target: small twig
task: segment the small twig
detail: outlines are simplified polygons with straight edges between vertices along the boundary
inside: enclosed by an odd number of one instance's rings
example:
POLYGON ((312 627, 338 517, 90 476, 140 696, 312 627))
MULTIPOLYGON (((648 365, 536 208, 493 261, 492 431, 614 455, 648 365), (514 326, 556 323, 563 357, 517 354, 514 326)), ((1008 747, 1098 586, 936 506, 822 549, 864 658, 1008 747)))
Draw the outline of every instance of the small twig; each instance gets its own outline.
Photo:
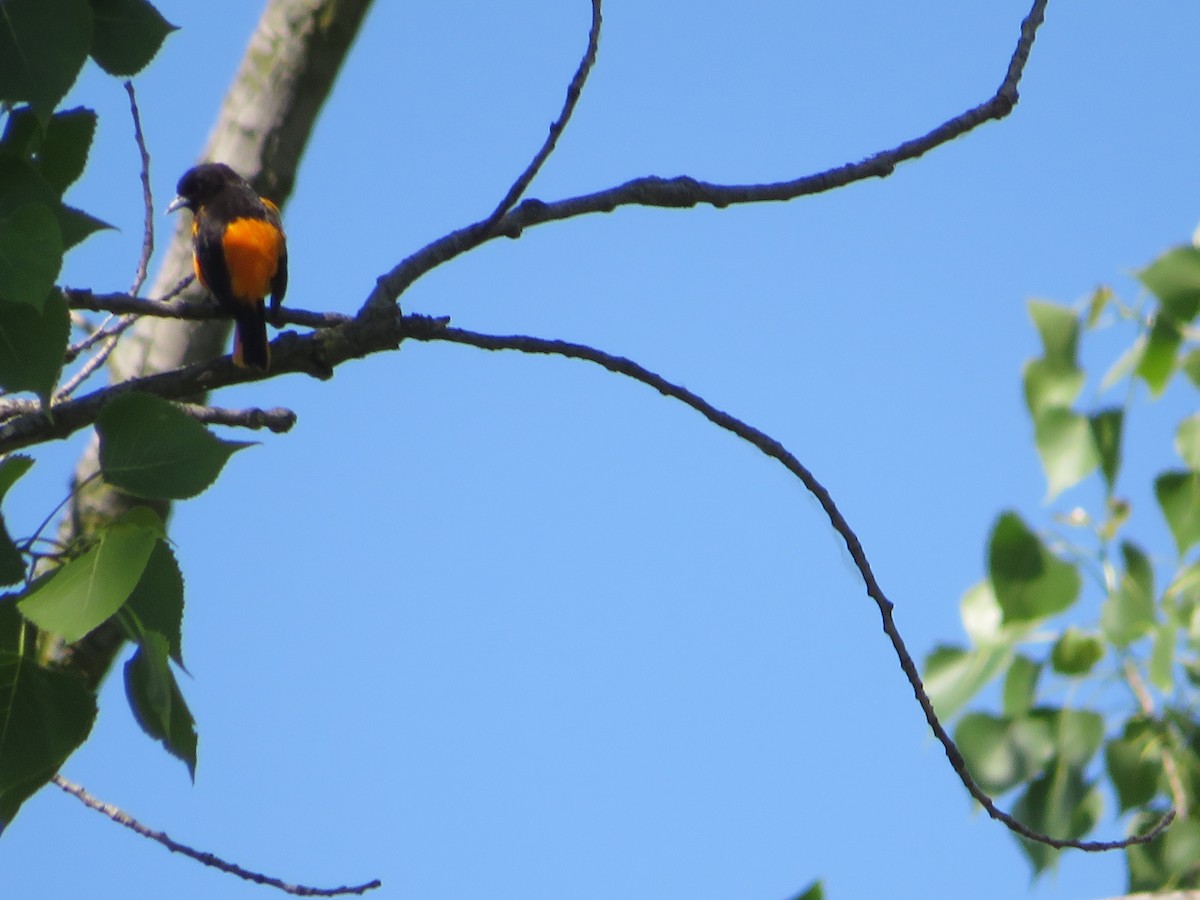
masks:
MULTIPOLYGON (((154 212, 149 173, 150 157, 145 143, 135 91, 131 81, 126 80, 123 85, 129 97, 135 139, 141 162, 140 174, 144 204, 144 227, 141 253, 129 293, 136 297, 147 277, 148 265, 154 249, 154 212)), ((80 368, 71 379, 53 394, 55 401, 65 400, 107 361, 123 334, 135 321, 132 316, 126 316, 114 327, 108 330, 106 321, 88 337, 68 349, 64 362, 71 363, 83 352, 95 344, 103 342, 99 351, 80 368)))
POLYGON ((602 19, 601 12, 601 0, 591 0, 592 14, 587 46, 577 69, 567 89, 566 97, 558 119, 550 127, 546 140, 533 159, 513 184, 498 206, 484 222, 483 229, 488 232, 519 200, 555 148, 558 141, 573 113, 589 74, 595 63, 598 47, 602 19))
MULTIPOLYGON (((1173 807, 1178 810, 1181 819, 1187 819, 1189 810, 1187 795, 1172 753, 1168 747, 1162 746, 1161 753, 1163 770, 1172 796, 1173 807)), ((1125 676, 1143 714, 1148 718, 1154 718, 1154 703, 1145 683, 1133 660, 1127 658, 1124 665, 1125 676)))
POLYGON ((287 433, 296 424, 297 416, 294 411, 280 407, 265 410, 260 408, 248 408, 239 410, 186 403, 177 403, 178 407, 190 416, 201 422, 256 430, 265 428, 275 433, 287 433))
MULTIPOLYGON (((101 476, 101 472, 98 470, 93 472, 81 481, 73 477, 71 488, 65 497, 46 516, 32 535, 24 541, 20 549, 24 552, 29 552, 34 544, 42 540, 41 534, 49 525, 52 519, 85 487, 91 482, 101 476)), ((55 539, 54 543, 63 548, 63 545, 55 539)), ((31 569, 31 574, 36 569, 31 569)))
POLYGON ((920 677, 919 671, 894 622, 893 605, 878 584, 861 543, 826 489, 804 465, 780 443, 763 432, 714 407, 701 397, 625 358, 614 356, 584 345, 517 335, 505 336, 483 334, 443 326, 424 334, 410 333, 414 339, 448 341, 490 350, 515 350, 527 354, 556 355, 592 362, 611 372, 631 378, 689 406, 714 424, 738 436, 781 464, 801 481, 808 492, 817 499, 833 527, 842 538, 852 559, 881 615, 882 625, 930 727, 941 744, 954 770, 968 791, 991 816, 1022 837, 1059 849, 1071 848, 1094 852, 1118 849, 1151 841, 1167 828, 1176 815, 1174 807, 1147 833, 1116 841, 1087 841, 1055 838, 1035 831, 997 807, 994 801, 974 780, 960 751, 938 718, 920 677))
POLYGON ((130 80, 126 80, 123 85, 129 97, 135 137, 141 160, 141 178, 143 193, 145 215, 142 251, 129 294, 136 296, 147 278, 148 265, 154 249, 154 209, 149 174, 150 158, 145 142, 134 88, 130 80))
POLYGON ((69 398, 77 388, 81 385, 105 363, 115 348, 124 332, 136 322, 136 316, 126 315, 120 319, 117 325, 105 332, 103 342, 99 349, 54 395, 54 402, 60 402, 69 398))
POLYGON ((119 808, 91 796, 84 788, 67 780, 60 775, 54 775, 53 783, 88 807, 145 838, 155 841, 171 851, 182 854, 203 864, 254 883, 274 887, 294 896, 332 897, 355 894, 361 895, 382 885, 378 879, 361 885, 325 889, 287 883, 277 878, 247 870, 207 852, 199 851, 175 841, 166 834, 149 828, 119 808))
MULTIPOLYGON (((108 337, 109 333, 106 329, 116 316, 110 313, 103 321, 94 327, 89 327, 87 335, 79 341, 69 346, 65 352, 64 363, 68 365, 93 346, 108 337)), ((76 316, 83 317, 75 311, 71 312, 73 324, 76 316)))
POLYGON ((188 274, 181 278, 164 296, 157 298, 159 302, 164 303, 173 299, 178 296, 192 284, 195 279, 195 274, 188 274))
POLYGON ((990 121, 1003 119, 1010 114, 1018 101, 1018 86, 1049 0, 1035 0, 1020 28, 1020 35, 999 88, 992 97, 946 121, 926 133, 857 161, 787 181, 757 184, 713 184, 687 176, 671 178, 644 176, 602 191, 549 203, 527 198, 493 224, 487 218, 449 233, 409 256, 380 278, 363 308, 377 310, 393 305, 414 282, 436 267, 497 237, 518 238, 527 227, 632 205, 666 208, 690 208, 704 203, 720 209, 735 204, 784 201, 825 192, 863 180, 890 176, 898 165, 920 157, 990 121))

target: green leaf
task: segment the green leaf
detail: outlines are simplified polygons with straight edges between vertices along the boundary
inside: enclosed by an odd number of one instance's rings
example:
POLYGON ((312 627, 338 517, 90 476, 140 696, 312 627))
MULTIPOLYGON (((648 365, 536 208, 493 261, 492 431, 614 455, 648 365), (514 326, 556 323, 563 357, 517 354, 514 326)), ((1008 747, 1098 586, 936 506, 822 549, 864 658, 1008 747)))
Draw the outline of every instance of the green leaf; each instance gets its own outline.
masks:
POLYGON ((1180 361, 1180 366, 1195 387, 1200 387, 1200 348, 1194 348, 1187 353, 1180 361))
POLYGON ((1187 322, 1194 318, 1200 309, 1200 249, 1189 245, 1183 245, 1169 250, 1137 274, 1142 283, 1160 300, 1163 307, 1176 319, 1187 322))
POLYGON ((83 211, 64 204, 59 204, 55 209, 55 213, 62 235, 64 252, 76 246, 93 233, 102 230, 114 230, 114 226, 83 211))
POLYGON ((62 204, 60 193, 45 178, 39 165, 19 156, 0 153, 0 220, 4 220, 22 206, 30 204, 41 204, 50 209, 59 227, 63 251, 77 244, 94 231, 111 226, 85 213, 62 204))
POLYGON ((1078 396, 1085 382, 1084 372, 1074 368, 1066 369, 1055 366, 1042 359, 1035 359, 1027 362, 1023 369, 1023 380, 1026 403, 1032 417, 1036 420, 1041 413, 1050 408, 1069 408, 1078 396))
POLYGON ((23 615, 43 630, 60 635, 68 643, 74 643, 115 614, 126 601, 140 580, 155 545, 164 533, 161 521, 149 508, 139 507, 128 512, 100 532, 96 545, 80 556, 65 564, 18 602, 18 607, 23 615))
MULTIPOLYGON (((1013 815, 1020 821, 1033 829, 1056 838, 1078 839, 1091 832, 1102 814, 1103 800, 1096 786, 1086 780, 1081 769, 1060 764, 1038 777, 1014 804, 1013 815)), ((1022 838, 1017 839, 1033 867, 1036 874, 1054 866, 1060 852, 1054 848, 1022 838)))
POLYGON ((155 632, 146 632, 139 648, 126 665, 124 672, 127 697, 136 719, 145 732, 153 738, 160 741, 168 752, 185 763, 193 781, 195 776, 197 737, 194 720, 184 700, 168 661, 169 646, 167 638, 155 632))
POLYGON ((91 49, 92 58, 109 74, 117 76, 129 76, 137 73, 153 59, 168 34, 177 28, 164 19, 155 7, 145 0, 92 0, 95 17, 95 29, 91 49))
POLYGON ((1076 677, 1087 675, 1104 654, 1104 643, 1097 637, 1085 633, 1074 626, 1070 626, 1060 636, 1052 648, 1051 661, 1053 669, 1060 674, 1076 677))
POLYGON ((41 120, 45 121, 74 82, 86 58, 92 38, 92 14, 86 0, 3 0, 0 18, 0 101, 19 102, 28 100, 41 120))
POLYGON ((184 585, 182 575, 175 557, 166 541, 159 541, 152 552, 141 577, 126 603, 125 609, 135 616, 143 629, 163 635, 168 642, 169 656, 182 666, 181 637, 182 620, 184 608, 184 585))
POLYGON ((96 715, 95 698, 81 677, 73 673, 43 669, 15 651, 0 649, 0 829, 11 822, 21 804, 51 778, 75 749, 81 745, 89 734, 96 715))
POLYGON ((103 475, 111 484, 130 494, 147 498, 184 499, 197 495, 212 484, 231 455, 251 443, 225 441, 217 438, 202 425, 169 402, 152 395, 130 392, 121 395, 108 404, 100 414, 96 427, 100 437, 99 457, 103 475))
POLYGON ((1177 631, 1175 627, 1169 623, 1164 623, 1155 628, 1154 639, 1148 666, 1148 675, 1152 684, 1165 694, 1170 694, 1174 687, 1174 669, 1177 631))
POLYGON ((1114 297, 1112 290, 1107 286, 1097 287, 1089 301, 1085 321, 1085 327, 1089 329, 1094 328, 1098 323, 1102 314, 1114 297))
POLYGON ((96 127, 97 115, 91 110, 80 107, 60 112, 51 117, 37 153, 37 164, 43 176, 56 192, 60 195, 83 174, 96 127))
POLYGON ((1015 513, 1007 512, 999 517, 990 537, 988 554, 989 576, 1006 622, 1036 621, 1064 611, 1074 603, 1080 591, 1081 579, 1075 567, 1054 557, 1015 513))
MULTIPOLYGON (((1190 817, 1175 822, 1159 839, 1145 844, 1131 846, 1125 851, 1128 862, 1130 891, 1145 892, 1170 891, 1159 895, 1164 900, 1176 900, 1186 897, 1200 885, 1200 880, 1196 868, 1196 860, 1200 858, 1200 821, 1190 817)), ((1137 816, 1133 826, 1140 831, 1148 830, 1161 814, 1162 810, 1137 816)))
POLYGON ((30 305, 38 309, 52 287, 61 267, 64 250, 60 228, 51 207, 41 203, 28 203, 0 216, 0 299, 30 305))
POLYGON ((1099 390, 1102 394, 1115 384, 1129 375, 1135 370, 1143 355, 1147 340, 1145 335, 1139 335, 1132 345, 1122 352, 1118 358, 1106 372, 1099 383, 1099 390))
POLYGON ((1132 720, 1126 725, 1122 737, 1110 740, 1105 750, 1106 767, 1118 798, 1119 812, 1123 813, 1133 808, 1148 805, 1157 793, 1158 780, 1162 772, 1161 755, 1157 738, 1145 721, 1132 720))
POLYGON ((1043 357, 1050 365, 1065 369, 1075 369, 1080 323, 1078 315, 1067 307, 1041 301, 1031 300, 1028 304, 1029 312, 1037 328, 1043 344, 1043 357))
POLYGON ((1200 472, 1200 413, 1195 413, 1181 421, 1177 429, 1175 439, 1175 450, 1191 470, 1200 472))
POLYGON ((1178 321, 1163 309, 1156 316, 1135 373, 1144 380, 1154 396, 1160 395, 1167 385, 1175 369, 1176 363, 1176 354, 1182 341, 1182 334, 1178 321))
POLYGON ((1086 417, 1064 408, 1051 407, 1042 410, 1035 419, 1035 441, 1048 483, 1048 499, 1081 481, 1097 467, 1099 459, 1090 422, 1086 417))
POLYGON ((986 581, 982 581, 967 590, 960 601, 960 613, 964 628, 973 642, 977 644, 990 644, 1002 638, 1002 613, 990 584, 986 581))
POLYGON ((1012 719, 995 717, 981 713, 969 713, 962 718, 955 730, 955 741, 967 762, 971 774, 983 789, 991 795, 1000 795, 1040 774, 1054 756, 1054 741, 1050 722, 1038 717, 1012 719))
POLYGON ((61 373, 70 331, 69 311, 65 300, 58 291, 50 291, 39 310, 35 307, 0 300, 0 386, 10 392, 31 391, 47 402, 61 373))
POLYGON ((14 585, 24 580, 25 574, 25 560, 20 550, 12 539, 8 531, 3 514, 0 514, 0 585, 14 585))
POLYGON ((0 137, 0 151, 26 159, 30 159, 35 155, 43 136, 43 126, 31 107, 23 105, 11 110, 8 114, 3 133, 0 137))
MULTIPOLYGON (((1125 851, 1128 868, 1128 887, 1131 892, 1156 892, 1167 888, 1171 893, 1162 895, 1163 900, 1185 896, 1177 893, 1178 889, 1193 889, 1199 885, 1194 864, 1200 856, 1200 821, 1190 817, 1175 822, 1161 837, 1151 842, 1128 847, 1125 851)), ((1153 809, 1136 816, 1132 824, 1134 833, 1144 832, 1156 823, 1165 810, 1153 809)))
POLYGON ((23 454, 14 454, 0 458, 0 503, 5 498, 9 489, 32 468, 34 461, 31 457, 23 454))
POLYGON ((1175 540, 1178 552, 1181 557, 1200 539, 1200 472, 1169 472, 1161 474, 1155 481, 1155 494, 1164 516, 1175 540))
POLYGON ((1100 468, 1110 494, 1114 488, 1121 461, 1121 440, 1123 428, 1123 410, 1119 408, 1109 408, 1093 414, 1088 420, 1092 439, 1092 443, 1099 458, 1100 468))
POLYGON ((1003 710, 1006 717, 1013 718, 1023 717, 1034 705, 1036 698, 1036 689, 1041 670, 1041 666, 1023 654, 1019 654, 1013 660, 1005 679, 1003 691, 1003 710))
POLYGON ((1101 627, 1108 640, 1118 647, 1123 648, 1148 633, 1154 624, 1156 611, 1153 568, 1148 557, 1135 545, 1129 542, 1122 542, 1121 551, 1124 562, 1124 570, 1116 587, 1103 604, 1101 614, 1101 627))
POLYGON ((1008 665, 1012 656, 1012 649, 1006 645, 981 647, 970 652, 955 647, 939 646, 925 660, 924 685, 939 717, 944 720, 952 719, 978 692, 1000 674, 1008 665))
POLYGON ((820 880, 816 880, 807 886, 798 894, 793 897, 792 900, 824 900, 823 882, 820 880))
MULTIPOLYGON (((25 562, 20 550, 13 541, 6 527, 3 514, 0 512, 0 585, 8 585, 15 584, 23 580, 25 573, 25 562)), ((8 491, 33 465, 33 459, 23 455, 13 455, 0 459, 0 502, 2 502, 8 491)))
POLYGON ((1092 759, 1102 746, 1104 737, 1104 721, 1102 716, 1089 710, 1067 709, 1057 710, 1057 722, 1056 743, 1059 759, 1071 767, 1083 767, 1092 759))
POLYGON ((1040 301, 1029 301, 1028 308, 1040 336, 1043 348, 1043 357, 1028 362, 1022 371, 1027 406, 1036 424, 1047 410, 1054 408, 1067 408, 1074 402, 1084 384, 1084 373, 1079 370, 1076 361, 1080 320, 1074 312, 1065 307, 1040 301))

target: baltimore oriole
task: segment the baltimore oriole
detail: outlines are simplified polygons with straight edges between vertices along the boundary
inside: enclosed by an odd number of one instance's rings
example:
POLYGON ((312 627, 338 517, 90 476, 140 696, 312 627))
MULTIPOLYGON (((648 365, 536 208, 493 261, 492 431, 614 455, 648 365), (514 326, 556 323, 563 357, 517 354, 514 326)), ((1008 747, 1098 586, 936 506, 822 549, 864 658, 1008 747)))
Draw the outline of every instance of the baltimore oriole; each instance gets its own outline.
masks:
POLYGON ((265 298, 270 293, 272 313, 276 312, 287 288, 287 248, 278 208, 270 201, 260 197, 245 179, 224 163, 208 163, 187 170, 177 184, 177 195, 167 209, 168 214, 185 207, 194 214, 192 234, 195 273, 199 281, 213 294, 221 308, 236 320, 233 361, 238 366, 268 369, 270 357, 266 328, 265 298))

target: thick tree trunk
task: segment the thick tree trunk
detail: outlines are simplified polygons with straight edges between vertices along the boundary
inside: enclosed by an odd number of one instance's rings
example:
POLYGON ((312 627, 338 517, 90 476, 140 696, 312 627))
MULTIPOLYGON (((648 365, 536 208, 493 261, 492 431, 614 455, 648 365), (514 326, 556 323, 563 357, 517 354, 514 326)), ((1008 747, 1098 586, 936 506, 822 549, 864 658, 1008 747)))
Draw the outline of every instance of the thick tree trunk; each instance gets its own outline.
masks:
MULTIPOLYGON (((225 100, 200 160, 226 162, 246 177, 259 191, 282 207, 290 196, 298 166, 320 110, 369 9, 371 0, 269 0, 225 100)), ((113 381, 169 370, 223 353, 231 325, 224 321, 191 322, 146 316, 127 334, 109 362, 113 381)), ((71 542, 124 512, 133 501, 96 479, 79 493, 59 529, 60 539, 71 542)), ((94 685, 103 679, 122 641, 120 629, 110 622, 73 647, 51 640, 45 652, 60 664, 81 670, 94 685)), ((181 218, 148 296, 160 297, 191 272, 190 220, 181 218)), ((83 484, 97 469, 95 440, 76 466, 76 484, 83 484)), ((201 288, 193 284, 185 295, 199 300, 201 288)), ((164 503, 159 510, 165 517, 170 508, 164 503)))

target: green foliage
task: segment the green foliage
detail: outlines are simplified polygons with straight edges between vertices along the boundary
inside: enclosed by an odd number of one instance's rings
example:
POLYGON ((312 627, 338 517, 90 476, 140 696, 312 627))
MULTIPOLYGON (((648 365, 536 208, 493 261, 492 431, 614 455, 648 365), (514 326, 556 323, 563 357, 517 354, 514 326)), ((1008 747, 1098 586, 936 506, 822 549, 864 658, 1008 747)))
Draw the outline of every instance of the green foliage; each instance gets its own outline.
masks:
POLYGON ((1044 619, 1068 609, 1077 599, 1081 585, 1080 575, 1075 567, 1055 557, 1015 513, 1010 512, 1002 514, 994 527, 989 543, 988 560, 990 582, 1006 622, 1029 622, 1044 619))
POLYGON ((26 640, 27 630, 10 599, 0 596, 0 831, 12 820, 22 803, 52 777, 69 755, 87 739, 96 715, 95 696, 79 675, 42 668, 32 658, 32 640, 26 640))
POLYGON ((807 886, 798 894, 791 900, 824 900, 825 895, 822 881, 816 880, 807 886))
POLYGON ((43 122, 73 84, 87 57, 92 39, 93 24, 87 0, 6 0, 0 20, 0 101, 11 103, 27 101, 43 122))
POLYGON ((70 330, 69 311, 65 301, 59 291, 50 291, 40 309, 18 303, 0 303, 0 347, 4 348, 0 356, 0 387, 10 392, 31 391, 47 403, 61 372, 70 330))
POLYGON ((137 635, 152 632, 161 636, 166 642, 168 654, 178 665, 183 666, 182 653, 182 623, 184 607, 184 581, 177 562, 166 541, 157 541, 138 582, 126 601, 125 612, 130 616, 137 635))
POLYGON ((76 642, 113 616, 127 600, 140 580, 155 545, 165 534, 162 523, 152 511, 144 507, 137 507, 102 530, 93 546, 86 552, 57 569, 22 598, 17 605, 22 615, 45 631, 57 634, 70 643, 76 642))
POLYGON ((92 58, 111 76, 128 76, 137 73, 151 61, 168 34, 177 28, 164 19, 155 7, 145 0, 91 0, 96 22, 91 49, 92 58))
POLYGON ((0 214, 0 294, 15 304, 26 304, 38 308, 57 277, 63 253, 61 232, 51 207, 42 203, 27 203, 0 214))
POLYGON ((55 108, 73 84, 89 55, 111 75, 132 75, 149 63, 173 27, 145 0, 4 0, 0 24, 0 245, 0 387, 10 392, 31 391, 47 401, 61 370, 68 338, 66 307, 54 286, 66 252, 96 231, 110 226, 96 217, 63 203, 63 194, 84 172, 97 122, 95 113, 82 107, 55 113, 55 108))
MULTIPOLYGON (((0 599, 0 827, 12 819, 23 801, 45 783, 88 734, 96 712, 95 687, 74 674, 49 668, 39 649, 53 640, 74 643, 106 623, 116 623, 137 648, 126 669, 127 694, 138 722, 195 774, 197 737, 171 665, 182 665, 183 581, 158 515, 144 507, 133 509, 115 521, 96 524, 83 544, 40 553, 33 536, 14 540, 0 516, 0 584, 18 587, 0 599)), ((61 375, 71 334, 66 298, 54 285, 66 252, 107 223, 62 201, 65 193, 85 172, 97 123, 96 113, 83 107, 55 110, 89 56, 110 75, 130 76, 148 64, 173 28, 147 0, 0 0, 0 315, 0 389, 8 393, 31 392, 47 404, 61 375)), ((208 487, 239 444, 220 440, 172 405, 153 397, 126 395, 104 410, 101 447, 105 476, 131 494, 155 498, 191 497, 208 487)), ((0 459, 0 500, 33 463, 29 457, 0 459)))
MULTIPOLYGON (((1200 887, 1200 819, 1194 812, 1200 799, 1200 736, 1195 689, 1200 686, 1200 565, 1192 556, 1200 537, 1200 414, 1189 413, 1174 430, 1174 448, 1185 467, 1151 475, 1124 472, 1123 446, 1138 381, 1152 400, 1165 394, 1178 370, 1187 375, 1178 388, 1192 392, 1184 405, 1194 409, 1200 380, 1200 351, 1193 322, 1200 313, 1200 248, 1180 247, 1166 253, 1137 275, 1152 296, 1144 308, 1127 306, 1108 288, 1099 289, 1079 311, 1039 301, 1029 303, 1043 352, 1023 367, 1024 396, 1051 500, 1098 472, 1102 498, 1094 510, 1080 504, 1058 513, 1055 531, 1037 531, 1013 510, 999 515, 988 539, 987 580, 965 592, 960 610, 969 644, 938 646, 925 661, 926 685, 940 715, 958 718, 954 735, 972 773, 984 789, 996 796, 1013 795, 1013 814, 1031 828, 1060 838, 1085 838, 1101 818, 1106 788, 1115 796, 1119 813, 1135 812, 1132 829, 1146 829, 1173 804, 1187 811, 1159 841, 1126 850, 1130 891, 1200 887), (1131 329, 1129 343, 1098 384, 1100 394, 1120 384, 1125 403, 1078 406, 1088 376, 1077 361, 1090 333, 1115 326, 1131 329), (1168 556, 1151 553, 1121 531, 1155 517, 1173 535, 1175 565, 1166 571, 1168 556), (988 684, 1002 678, 1000 715, 970 708, 988 684), (1139 509, 1117 493, 1124 474, 1158 501, 1139 509), (1071 687, 1088 684, 1088 699, 1109 716, 1080 706, 1071 687), (1099 604, 1078 604, 1086 582, 1101 596, 1099 604)), ((1019 838, 1035 874, 1053 867, 1060 851, 1019 838)))
MULTIPOLYGON (((16 584, 23 579, 25 572, 24 558, 9 533, 2 512, 0 512, 0 585, 6 586, 16 584)), ((9 489, 33 466, 33 461, 29 456, 15 455, 0 460, 0 505, 9 489)))
POLYGON ((184 700, 170 665, 168 641, 163 635, 148 631, 143 637, 137 650, 125 667, 125 683, 128 700, 138 722, 147 734, 160 741, 168 752, 185 763, 194 781, 198 739, 193 718, 184 700))
POLYGON ((100 469, 109 483, 134 496, 161 499, 186 499, 197 495, 212 484, 231 455, 252 443, 224 441, 217 438, 202 425, 171 403, 155 396, 131 392, 119 396, 107 405, 95 425, 100 438, 100 469))

